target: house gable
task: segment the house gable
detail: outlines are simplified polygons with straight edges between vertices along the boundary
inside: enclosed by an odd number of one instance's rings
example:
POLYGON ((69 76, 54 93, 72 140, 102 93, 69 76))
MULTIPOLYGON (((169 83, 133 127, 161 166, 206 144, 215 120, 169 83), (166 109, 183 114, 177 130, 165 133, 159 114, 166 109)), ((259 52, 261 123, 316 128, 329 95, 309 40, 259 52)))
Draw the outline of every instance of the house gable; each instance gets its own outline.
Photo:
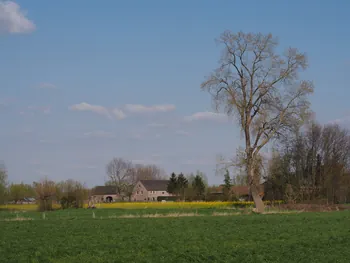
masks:
POLYGON ((133 193, 132 200, 141 202, 146 201, 157 201, 158 196, 172 196, 167 191, 168 180, 142 180, 138 181, 134 188, 133 193))

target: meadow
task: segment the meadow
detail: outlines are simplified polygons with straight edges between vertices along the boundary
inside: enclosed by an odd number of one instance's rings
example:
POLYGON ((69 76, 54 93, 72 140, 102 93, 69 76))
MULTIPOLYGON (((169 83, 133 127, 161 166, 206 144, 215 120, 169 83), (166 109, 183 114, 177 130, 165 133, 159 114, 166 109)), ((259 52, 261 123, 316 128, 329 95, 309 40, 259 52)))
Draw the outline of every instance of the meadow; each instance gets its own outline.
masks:
POLYGON ((350 211, 311 213, 268 214, 263 215, 238 213, 239 210, 223 208, 189 208, 185 210, 170 208, 125 209, 121 208, 64 210, 42 213, 31 211, 0 211, 0 262, 50 262, 54 263, 85 262, 187 262, 347 262, 350 257, 350 211), (141 215, 157 215, 150 218, 141 215), (189 216, 178 216, 185 213, 189 216))

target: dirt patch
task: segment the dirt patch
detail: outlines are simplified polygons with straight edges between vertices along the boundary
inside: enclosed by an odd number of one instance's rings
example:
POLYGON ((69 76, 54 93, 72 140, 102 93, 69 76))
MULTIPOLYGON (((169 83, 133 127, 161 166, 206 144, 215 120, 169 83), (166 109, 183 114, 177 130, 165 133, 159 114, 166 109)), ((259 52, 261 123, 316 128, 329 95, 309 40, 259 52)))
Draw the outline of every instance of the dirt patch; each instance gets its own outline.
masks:
POLYGON ((114 217, 108 217, 111 218, 160 218, 177 217, 190 217, 199 216, 203 216, 202 214, 192 213, 171 213, 167 214, 153 214, 135 215, 125 215, 114 217))
POLYGON ((228 212, 213 212, 212 216, 231 216, 236 215, 240 215, 243 213, 236 212, 234 213, 230 212, 232 213, 228 212))

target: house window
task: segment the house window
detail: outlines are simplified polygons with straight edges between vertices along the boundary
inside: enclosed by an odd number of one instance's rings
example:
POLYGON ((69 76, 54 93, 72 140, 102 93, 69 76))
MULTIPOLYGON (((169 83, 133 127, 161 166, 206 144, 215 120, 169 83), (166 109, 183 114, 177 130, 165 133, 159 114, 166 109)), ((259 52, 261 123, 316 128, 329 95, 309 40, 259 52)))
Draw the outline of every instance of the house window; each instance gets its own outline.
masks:
POLYGON ((164 194, 164 192, 161 193, 164 194))
POLYGON ((155 197, 153 197, 153 201, 155 201, 155 197))
POLYGON ((139 193, 139 191, 137 191, 137 196, 139 193))

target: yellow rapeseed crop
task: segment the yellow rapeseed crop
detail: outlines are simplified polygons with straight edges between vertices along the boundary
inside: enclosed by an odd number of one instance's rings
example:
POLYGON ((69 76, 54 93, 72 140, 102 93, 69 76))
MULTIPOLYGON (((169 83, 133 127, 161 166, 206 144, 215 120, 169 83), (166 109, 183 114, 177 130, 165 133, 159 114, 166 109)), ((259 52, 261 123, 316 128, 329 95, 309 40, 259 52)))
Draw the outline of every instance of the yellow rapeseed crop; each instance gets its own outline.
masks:
MULTIPOLYGON (((254 202, 250 201, 233 201, 225 202, 219 201, 207 202, 202 201, 198 202, 127 202, 105 203, 101 203, 96 205, 97 208, 112 208, 129 209, 163 209, 189 209, 212 208, 225 208, 237 206, 240 207, 247 207, 254 206, 254 202)), ((31 211, 37 210, 37 204, 12 204, 10 205, 1 205, 0 209, 18 210, 31 211)), ((55 204, 54 206, 55 210, 60 208, 60 204, 55 204)), ((278 204, 282 203, 282 201, 275 201, 274 204, 278 204)), ((266 200, 265 204, 270 204, 270 202, 266 200)), ((87 207, 87 205, 84 206, 87 207)))

